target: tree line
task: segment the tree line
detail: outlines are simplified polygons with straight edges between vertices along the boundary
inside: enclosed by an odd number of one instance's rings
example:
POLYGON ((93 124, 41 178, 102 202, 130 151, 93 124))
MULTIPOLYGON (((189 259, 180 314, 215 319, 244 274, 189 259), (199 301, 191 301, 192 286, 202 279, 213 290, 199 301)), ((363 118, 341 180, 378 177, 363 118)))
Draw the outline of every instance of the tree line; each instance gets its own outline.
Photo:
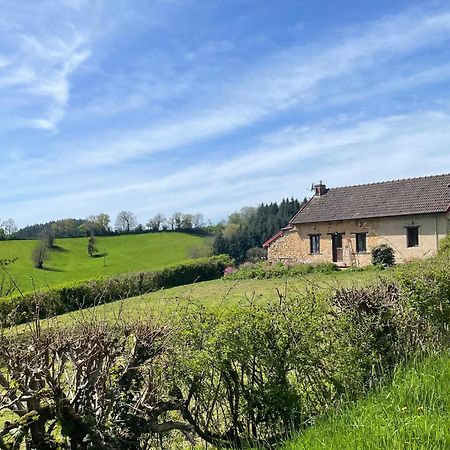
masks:
POLYGON ((77 237, 89 236, 93 235, 98 236, 104 236, 118 234, 164 231, 186 231, 202 229, 205 225, 205 221, 202 213, 188 213, 176 212, 167 218, 163 213, 158 213, 152 217, 144 224, 139 223, 135 214, 130 211, 120 211, 116 217, 113 224, 111 218, 107 213, 102 213, 95 215, 90 215, 84 219, 77 219, 69 218, 31 225, 18 229, 15 222, 12 218, 0 222, 0 240, 13 239, 47 239, 48 234, 54 238, 77 237))
POLYGON ((238 263, 259 258, 264 258, 264 250, 261 248, 263 243, 283 227, 287 225, 289 221, 298 211, 302 205, 306 203, 306 198, 301 202, 293 197, 289 199, 283 199, 280 204, 276 202, 268 204, 262 204, 257 207, 244 207, 239 212, 235 212, 229 216, 228 221, 223 224, 213 243, 213 254, 227 254, 234 258, 238 263))

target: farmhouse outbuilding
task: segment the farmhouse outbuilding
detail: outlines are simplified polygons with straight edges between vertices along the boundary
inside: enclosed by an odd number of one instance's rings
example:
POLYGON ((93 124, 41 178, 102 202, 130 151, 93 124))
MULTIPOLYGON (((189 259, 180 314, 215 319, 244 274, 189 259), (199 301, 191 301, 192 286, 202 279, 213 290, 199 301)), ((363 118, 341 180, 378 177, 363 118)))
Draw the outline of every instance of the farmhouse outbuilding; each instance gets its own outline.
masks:
POLYGON ((393 248, 397 262, 407 262, 436 254, 440 240, 450 231, 450 174, 440 175, 334 188, 328 188, 321 182, 314 186, 315 194, 298 212, 291 220, 289 224, 263 245, 268 251, 268 261, 283 261, 295 263, 315 263, 331 261, 341 266, 363 266, 371 263, 371 249, 380 244, 387 244, 393 248))

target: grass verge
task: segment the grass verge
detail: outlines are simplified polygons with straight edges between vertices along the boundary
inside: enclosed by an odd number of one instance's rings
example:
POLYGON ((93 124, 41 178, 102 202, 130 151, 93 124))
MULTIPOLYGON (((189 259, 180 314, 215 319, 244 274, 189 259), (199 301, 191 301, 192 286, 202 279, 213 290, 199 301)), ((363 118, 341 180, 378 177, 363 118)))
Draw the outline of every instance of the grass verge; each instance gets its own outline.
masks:
POLYGON ((284 450, 344 449, 385 450, 441 450, 450 449, 450 350, 442 354, 413 362, 405 368, 399 368, 394 374, 392 381, 386 386, 353 405, 348 405, 339 412, 319 420, 317 424, 280 448, 284 450))

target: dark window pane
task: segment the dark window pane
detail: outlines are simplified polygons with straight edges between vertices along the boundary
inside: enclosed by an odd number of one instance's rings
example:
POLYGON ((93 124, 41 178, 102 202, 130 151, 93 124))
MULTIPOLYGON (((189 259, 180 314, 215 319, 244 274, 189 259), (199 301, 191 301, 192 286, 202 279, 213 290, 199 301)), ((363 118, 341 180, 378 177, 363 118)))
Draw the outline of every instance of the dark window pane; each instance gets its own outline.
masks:
POLYGON ((357 233, 356 236, 356 249, 357 253, 362 253, 367 251, 366 238, 366 233, 357 233))
POLYGON ((407 246, 410 247, 414 247, 419 245, 419 231, 418 227, 408 227, 407 230, 407 246))
POLYGON ((320 253, 320 235, 310 235, 310 253, 312 254, 316 254, 320 253))

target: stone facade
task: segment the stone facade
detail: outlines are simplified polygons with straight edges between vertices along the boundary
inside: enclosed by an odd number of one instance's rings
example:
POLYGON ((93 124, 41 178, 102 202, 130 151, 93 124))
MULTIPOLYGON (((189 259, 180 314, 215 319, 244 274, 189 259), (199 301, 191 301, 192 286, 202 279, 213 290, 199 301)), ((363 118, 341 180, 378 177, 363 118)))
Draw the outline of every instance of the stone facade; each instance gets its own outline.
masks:
POLYGON ((270 243, 268 250, 268 258, 270 262, 283 261, 297 263, 307 263, 334 262, 342 266, 363 266, 371 263, 371 249, 382 243, 389 245, 394 249, 396 262, 400 263, 420 259, 435 254, 438 247, 439 240, 450 231, 450 213, 444 214, 427 214, 379 218, 363 220, 353 220, 299 224, 270 243), (419 241, 417 246, 407 247, 407 227, 418 227, 419 241), (332 236, 337 233, 342 234, 342 249, 337 257, 333 255, 332 236), (356 252, 356 233, 366 233, 366 252, 356 252), (310 254, 310 235, 320 235, 320 251, 316 254, 310 254))

